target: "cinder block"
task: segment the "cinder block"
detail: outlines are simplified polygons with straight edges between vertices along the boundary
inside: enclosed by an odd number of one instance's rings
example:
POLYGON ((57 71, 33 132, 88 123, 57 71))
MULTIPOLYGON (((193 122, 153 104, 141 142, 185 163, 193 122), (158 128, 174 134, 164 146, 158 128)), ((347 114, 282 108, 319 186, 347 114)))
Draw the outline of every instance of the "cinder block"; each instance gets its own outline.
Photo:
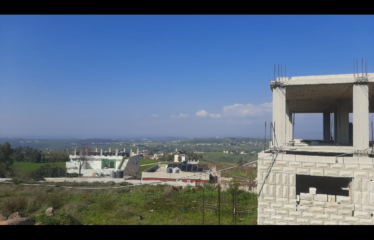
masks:
POLYGON ((276 160, 275 162, 275 166, 278 167, 288 167, 289 161, 280 160, 276 160))
POLYGON ((283 154, 282 159, 282 160, 291 161, 295 161, 295 155, 289 154, 283 154))
POLYGON ((373 166, 373 159, 368 157, 358 157, 358 161, 360 165, 369 165, 373 166))
POLYGON ((283 219, 284 222, 296 222, 296 217, 294 216, 285 216, 283 219))
POLYGON ((259 207, 258 206, 257 211, 258 214, 263 213, 263 207, 259 207))
POLYGON ((353 191, 361 191, 361 188, 362 182, 361 178, 354 178, 352 182, 352 187, 353 191))
POLYGON ((338 212, 338 209, 334 208, 324 208, 324 214, 335 214, 335 216, 338 212))
POLYGON ((315 168, 315 163, 311 162, 303 162, 301 165, 301 167, 306 168, 315 168))
POLYGON ((324 174, 323 169, 310 169, 310 175, 315 176, 323 176, 324 174))
POLYGON ((265 220, 261 223, 264 225, 274 225, 275 223, 275 221, 269 220, 265 220))
POLYGON ((318 207, 324 207, 322 208, 326 207, 326 202, 317 201, 313 201, 313 206, 318 207))
POLYGON ((264 215, 265 214, 275 214, 275 209, 265 208, 263 210, 264 215))
POLYGON ((315 214, 314 213, 306 212, 302 212, 301 216, 304 218, 313 219, 315 218, 315 214))
POLYGON ((361 192, 361 204, 364 205, 370 205, 370 196, 368 192, 361 192))
POLYGON ((344 164, 331 164, 330 167, 331 170, 343 170, 344 168, 344 164))
POLYGON ((287 186, 283 186, 282 189, 282 198, 288 198, 289 196, 289 187, 287 186))
POLYGON ((296 187, 290 186, 289 189, 289 198, 291 199, 295 199, 296 197, 296 187))
POLYGON ((307 193, 300 193, 300 200, 313 200, 313 194, 307 193))
POLYGON ((355 210, 355 204, 351 204, 343 203, 344 204, 339 204, 339 209, 344 209, 351 210, 351 211, 355 210))
POLYGON ((259 166, 266 166, 267 167, 271 164, 272 160, 270 159, 264 159, 259 161, 259 166))
POLYGON ((268 219, 270 215, 265 213, 258 213, 258 219, 268 219))
POLYGON ((327 194, 315 194, 313 198, 314 202, 315 201, 327 202, 327 194))
POLYGON ((263 219, 258 218, 257 221, 257 225, 263 225, 263 219))
POLYGON ((339 172, 336 170, 324 170, 324 176, 338 177, 339 176, 339 172))
POLYGON ((366 205, 362 205, 362 209, 361 207, 362 211, 373 212, 374 212, 374 206, 366 205))
POLYGON ((353 177, 353 171, 339 171, 339 177, 353 177))
POLYGON ((288 165, 290 167, 301 167, 302 166, 301 163, 302 162, 290 161, 288 165))
POLYGON ((344 164, 358 164, 359 162, 358 157, 344 157, 344 164))
POLYGON ((275 221, 275 225, 288 225, 288 223, 283 221, 275 221))
POLYGON ((281 203, 272 203, 270 204, 272 209, 283 209, 283 204, 281 203))
POLYGON ((292 204, 297 204, 297 200, 294 198, 290 199, 289 198, 289 203, 292 204))
POLYGON ((368 219, 372 216, 370 216, 370 212, 364 211, 354 211, 354 217, 360 218, 364 218, 368 219))
POLYGON ((371 193, 370 191, 369 196, 370 200, 368 201, 370 201, 370 205, 372 205, 373 207, 374 203, 374 193, 371 193))
POLYGON ((316 169, 329 169, 329 165, 325 163, 316 163, 316 169))
POLYGON ((286 210, 276 209, 276 215, 287 216, 288 216, 288 211, 286 210))
POLYGON ((282 173, 281 177, 282 179, 282 185, 288 185, 289 181, 289 174, 282 173))
POLYGON ((275 197, 264 196, 263 201, 268 202, 274 202, 275 198, 275 197))
POLYGON ((301 213, 303 212, 299 211, 295 211, 289 210, 289 216, 292 216, 297 217, 301 216, 301 213))
POLYGON ((278 221, 282 221, 283 220, 283 216, 277 215, 271 215, 270 218, 272 220, 278 221))
POLYGON ((296 168, 296 173, 302 175, 309 175, 310 171, 310 169, 306 168, 296 168))
POLYGON ((339 220, 338 225, 352 225, 352 224, 344 221, 340 221, 339 220))
POLYGON ((321 162, 324 163, 331 163, 335 164, 336 162, 336 161, 335 157, 324 157, 323 155, 322 160, 321 162))
POLYGON ((308 162, 321 163, 322 162, 322 158, 319 156, 309 156, 308 160, 310 161, 308 162))
POLYGON ((324 223, 324 221, 323 220, 319 220, 313 219, 314 220, 310 220, 310 225, 323 225, 324 223))
POLYGON ((362 178, 361 181, 361 191, 363 192, 367 192, 371 191, 368 189, 370 189, 369 187, 370 179, 366 178, 362 178))
POLYGON ((316 193, 316 191, 317 189, 313 187, 309 188, 309 193, 315 195, 316 193))
POLYGON ((358 204, 354 204, 353 203, 355 212, 357 210, 358 211, 362 211, 362 206, 364 205, 358 204))
POLYGON ((346 164, 344 167, 345 167, 345 170, 355 170, 353 171, 358 170, 359 170, 359 165, 346 164))
POLYGON ((284 204, 284 209, 286 210, 290 210, 295 211, 296 207, 296 205, 294 204, 284 204))
POLYGON ((352 210, 346 209, 338 209, 338 214, 342 216, 352 216, 352 210))
POLYGON ((275 185, 268 185, 267 191, 268 189, 267 193, 267 197, 268 196, 272 197, 275 196, 275 185))
MULTIPOLYGON (((372 179, 374 178, 374 171, 369 171, 369 178, 372 179)), ((373 179, 373 181, 374 181, 374 180, 373 179)))
POLYGON ((300 203, 300 205, 305 206, 313 206, 313 201, 305 200, 301 200, 300 203))
POLYGON ((340 215, 335 215, 331 214, 330 217, 330 221, 343 221, 344 220, 344 216, 340 215))
POLYGON ((258 165, 258 171, 267 171, 268 170, 268 166, 266 165, 258 165))
POLYGON ((340 164, 344 164, 344 157, 335 157, 336 159, 336 163, 340 164))
POLYGON ((323 213, 323 208, 321 207, 310 207, 309 210, 309 212, 314 213, 324 214, 323 213))
POLYGON ((282 173, 276 173, 275 176, 275 184, 276 184, 279 185, 277 184, 281 185, 282 183, 282 173))
POLYGON ((362 202, 361 203, 362 196, 362 192, 360 191, 354 191, 353 194, 353 203, 356 204, 361 204, 362 202))
POLYGON ((336 202, 336 196, 334 195, 327 195, 327 201, 330 202, 336 202))
POLYGON ((294 186, 296 185, 296 175, 294 174, 289 174, 289 185, 294 186))
POLYGON ((369 192, 374 192, 374 180, 372 179, 370 179, 369 182, 369 192))
POLYGON ((258 207, 269 208, 270 208, 270 203, 268 202, 258 202, 258 207))
POLYGON ((296 223, 299 223, 305 225, 309 225, 309 219, 305 218, 296 218, 296 223))
POLYGON ((297 211, 304 212, 308 212, 309 210, 309 206, 300 205, 300 203, 297 207, 297 211))
POLYGON ((300 162, 308 162, 309 160, 308 155, 296 155, 296 157, 295 161, 300 162))
POLYGON ((359 222, 358 223, 362 225, 372 225, 373 224, 373 220, 371 219, 359 219, 359 222))
POLYGON ((282 185, 276 185, 275 188, 275 196, 278 197, 283 197, 282 193, 283 187, 282 185))
POLYGON ((373 171, 374 169, 374 165, 360 165, 359 168, 361 171, 373 171))
POLYGON ((326 205, 327 208, 337 208, 338 209, 339 208, 339 204, 335 202, 327 202, 326 205))
POLYGON ((284 167, 283 169, 283 173, 295 173, 296 172, 296 168, 288 167, 284 167))
POLYGON ((354 171, 354 177, 357 178, 368 178, 369 176, 368 172, 360 171, 354 171))
POLYGON ((349 216, 345 216, 345 222, 353 224, 357 224, 358 222, 358 218, 349 216))
POLYGON ((352 201, 351 197, 343 196, 336 195, 336 202, 340 203, 341 204, 348 203, 348 204, 352 203, 352 201))
POLYGON ((282 172, 283 168, 284 167, 272 167, 271 170, 273 173, 278 172, 282 172))
POLYGON ((289 203, 289 199, 287 198, 278 198, 277 196, 276 201, 278 203, 282 203, 284 204, 287 203, 285 204, 289 203))
POLYGON ((338 222, 336 221, 324 221, 324 225, 338 225, 338 222))

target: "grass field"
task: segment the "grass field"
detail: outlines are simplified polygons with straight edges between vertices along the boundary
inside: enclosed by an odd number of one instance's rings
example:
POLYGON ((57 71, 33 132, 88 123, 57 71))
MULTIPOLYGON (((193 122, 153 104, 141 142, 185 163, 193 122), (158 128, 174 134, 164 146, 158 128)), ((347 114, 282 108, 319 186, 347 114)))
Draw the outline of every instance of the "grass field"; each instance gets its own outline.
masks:
MULTIPOLYGON (((0 184, 0 208, 6 217, 17 211, 26 213, 37 222, 41 222, 45 225, 79 225, 83 224, 106 225, 203 225, 203 190, 189 187, 179 190, 170 189, 170 186, 140 186, 128 188, 100 190, 85 190, 43 187, 0 184), (53 207, 56 215, 50 218, 43 214, 48 207, 53 207), (138 217, 142 215, 142 221, 138 217)), ((257 194, 242 192, 237 195, 237 215, 233 215, 232 195, 227 191, 221 191, 221 225, 232 225, 235 216, 237 225, 257 225, 257 194)), ((204 193, 204 225, 218 225, 218 193, 212 185, 206 185, 204 193)), ((115 186, 119 185, 112 182, 103 184, 97 183, 91 185, 115 186)), ((87 185, 88 183, 80 183, 80 185, 87 185)))

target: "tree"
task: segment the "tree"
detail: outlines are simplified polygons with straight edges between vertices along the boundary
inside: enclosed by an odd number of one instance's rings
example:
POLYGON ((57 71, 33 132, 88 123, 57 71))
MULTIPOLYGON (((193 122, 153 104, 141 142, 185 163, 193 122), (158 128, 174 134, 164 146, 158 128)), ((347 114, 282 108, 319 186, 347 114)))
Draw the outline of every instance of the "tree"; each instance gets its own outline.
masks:
POLYGON ((0 143, 0 177, 2 178, 10 176, 13 174, 13 165, 14 161, 12 157, 11 158, 12 151, 11 146, 8 141, 2 145, 0 143))
POLYGON ((77 160, 79 172, 79 177, 81 174, 81 170, 84 164, 86 164, 88 160, 88 156, 91 154, 92 150, 90 147, 81 147, 79 150, 79 156, 77 160))

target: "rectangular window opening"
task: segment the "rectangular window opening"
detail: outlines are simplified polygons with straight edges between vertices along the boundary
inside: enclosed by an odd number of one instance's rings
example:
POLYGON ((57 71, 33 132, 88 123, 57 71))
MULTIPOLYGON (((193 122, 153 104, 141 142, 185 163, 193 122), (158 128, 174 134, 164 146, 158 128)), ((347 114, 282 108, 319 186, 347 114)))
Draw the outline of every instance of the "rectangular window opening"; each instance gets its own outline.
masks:
POLYGON ((316 176, 300 175, 296 175, 296 195, 300 195, 300 193, 310 193, 310 188, 316 188, 315 194, 340 195, 338 196, 350 196, 350 185, 353 179, 346 177, 334 177, 316 176))

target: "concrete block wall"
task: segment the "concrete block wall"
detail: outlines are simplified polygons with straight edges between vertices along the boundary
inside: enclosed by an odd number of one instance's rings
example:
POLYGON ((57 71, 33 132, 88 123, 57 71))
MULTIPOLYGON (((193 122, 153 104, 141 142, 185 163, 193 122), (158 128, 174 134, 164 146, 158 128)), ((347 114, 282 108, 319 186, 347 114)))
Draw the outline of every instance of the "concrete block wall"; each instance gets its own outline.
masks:
MULTIPOLYGON (((374 163, 373 158, 363 157, 333 157, 302 155, 278 154, 275 159, 266 159, 258 161, 257 187, 259 195, 258 204, 258 225, 264 225, 364 225, 374 225, 374 163), (349 185, 349 197, 345 196, 322 194, 316 194, 316 189, 310 188, 308 192, 296 196, 296 175, 322 176, 329 177, 345 177, 352 178, 352 182, 349 185)), ((259 158, 269 155, 269 153, 259 153, 259 158)))

